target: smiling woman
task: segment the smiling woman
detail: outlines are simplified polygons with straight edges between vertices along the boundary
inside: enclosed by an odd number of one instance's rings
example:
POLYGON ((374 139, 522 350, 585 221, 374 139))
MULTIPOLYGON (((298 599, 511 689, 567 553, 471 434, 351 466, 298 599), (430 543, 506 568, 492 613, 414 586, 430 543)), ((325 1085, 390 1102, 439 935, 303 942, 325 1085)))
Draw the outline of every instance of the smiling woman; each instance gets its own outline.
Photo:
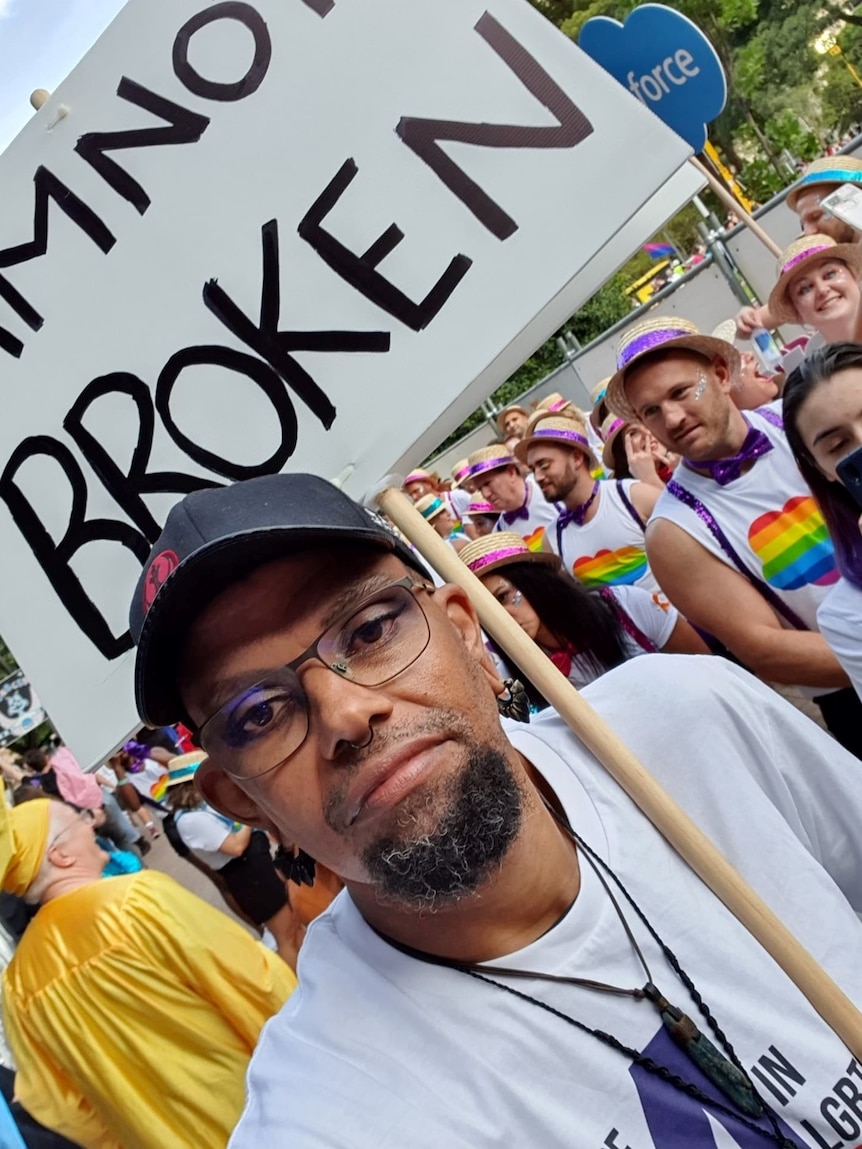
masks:
POLYGON ((862 698, 862 535, 860 531, 860 508, 842 482, 838 468, 841 462, 862 446, 862 346, 855 343, 840 343, 814 352, 790 375, 785 389, 783 413, 787 438, 801 470, 817 500, 833 542, 837 564, 843 576, 817 610, 817 624, 857 691, 862 698))

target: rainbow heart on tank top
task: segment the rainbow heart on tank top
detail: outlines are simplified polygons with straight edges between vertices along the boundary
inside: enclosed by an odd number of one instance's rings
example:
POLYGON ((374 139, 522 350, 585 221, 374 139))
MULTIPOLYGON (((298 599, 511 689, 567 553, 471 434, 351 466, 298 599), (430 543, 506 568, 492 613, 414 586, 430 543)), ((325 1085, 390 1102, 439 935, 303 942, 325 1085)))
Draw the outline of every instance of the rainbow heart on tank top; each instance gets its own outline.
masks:
POLYGON ((753 521, 748 532, 749 543, 761 562, 764 578, 768 584, 782 590, 795 590, 810 584, 821 586, 831 585, 839 580, 839 574, 836 568, 833 548, 827 529, 814 500, 811 496, 797 496, 787 501, 780 511, 767 512, 753 521))
POLYGON ((535 552, 541 551, 543 544, 545 533, 545 526, 540 526, 530 534, 523 536, 524 541, 530 551, 535 552))
POLYGON ((574 561, 573 573, 584 585, 590 587, 634 584, 646 574, 648 565, 646 555, 643 549, 629 545, 613 551, 606 549, 600 550, 595 556, 582 556, 574 561))

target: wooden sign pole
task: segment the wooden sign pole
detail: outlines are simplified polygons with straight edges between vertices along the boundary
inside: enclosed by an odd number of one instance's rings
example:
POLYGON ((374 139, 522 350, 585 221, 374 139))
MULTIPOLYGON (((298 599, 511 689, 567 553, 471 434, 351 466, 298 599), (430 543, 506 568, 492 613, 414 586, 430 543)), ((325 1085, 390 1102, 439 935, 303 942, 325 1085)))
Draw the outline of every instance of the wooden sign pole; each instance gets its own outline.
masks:
POLYGON ((781 256, 782 250, 757 222, 742 206, 719 179, 697 158, 691 157, 689 161, 708 183, 710 187, 727 208, 735 213, 745 225, 768 249, 777 258, 781 256))
POLYGON ((451 548, 422 517, 402 491, 390 488, 377 497, 380 508, 443 578, 464 587, 476 607, 482 627, 518 665, 675 850, 773 958, 857 1059, 862 1059, 862 1015, 760 897, 748 885, 682 809, 651 776, 646 769, 500 605, 451 548))

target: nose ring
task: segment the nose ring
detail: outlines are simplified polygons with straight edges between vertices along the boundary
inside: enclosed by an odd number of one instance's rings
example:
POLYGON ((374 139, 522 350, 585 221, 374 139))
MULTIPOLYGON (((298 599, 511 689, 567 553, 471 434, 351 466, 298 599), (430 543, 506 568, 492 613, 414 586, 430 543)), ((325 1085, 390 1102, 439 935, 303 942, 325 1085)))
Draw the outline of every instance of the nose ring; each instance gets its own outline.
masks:
POLYGON ((372 743, 374 736, 374 729, 369 727, 369 732, 367 740, 363 743, 359 744, 349 742, 347 743, 352 749, 361 750, 367 748, 372 743))

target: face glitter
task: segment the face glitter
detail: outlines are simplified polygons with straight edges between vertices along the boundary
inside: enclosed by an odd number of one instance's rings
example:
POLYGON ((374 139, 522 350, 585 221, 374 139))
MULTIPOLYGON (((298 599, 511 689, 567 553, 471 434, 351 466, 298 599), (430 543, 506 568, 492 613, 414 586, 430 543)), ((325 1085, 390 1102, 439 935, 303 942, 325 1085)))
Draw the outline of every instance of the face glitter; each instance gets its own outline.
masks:
POLYGON ((705 392, 707 385, 707 377, 705 372, 701 369, 698 374, 697 383, 693 392, 693 398, 698 401, 701 400, 705 392))

